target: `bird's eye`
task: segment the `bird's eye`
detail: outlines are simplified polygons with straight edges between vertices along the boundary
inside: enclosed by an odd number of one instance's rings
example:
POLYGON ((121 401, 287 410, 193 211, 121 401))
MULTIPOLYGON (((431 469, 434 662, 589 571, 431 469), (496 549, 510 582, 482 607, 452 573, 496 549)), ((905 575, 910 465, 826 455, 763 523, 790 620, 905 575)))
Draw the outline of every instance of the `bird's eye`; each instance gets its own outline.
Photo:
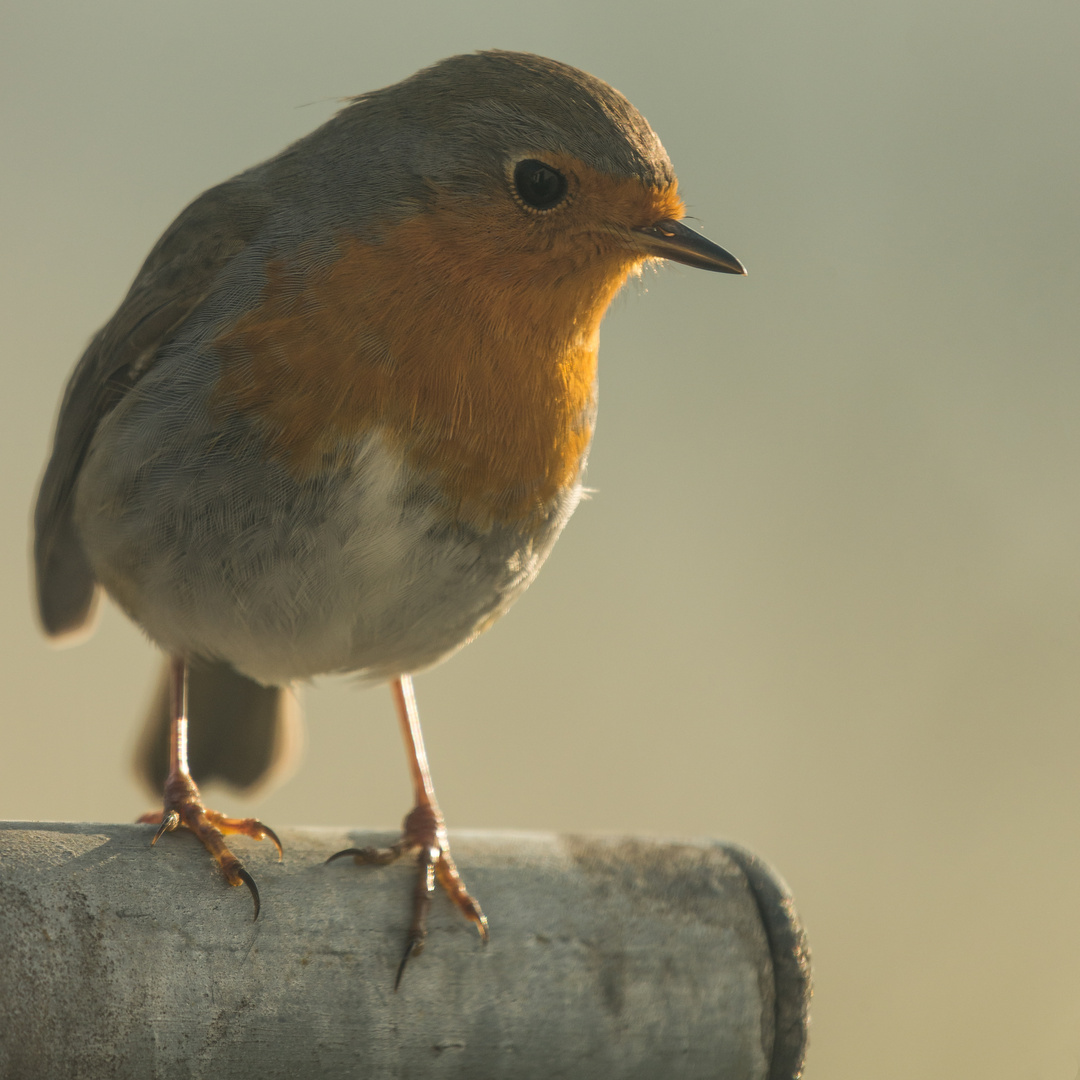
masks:
POLYGON ((550 210, 565 198, 568 188, 566 177, 562 173, 541 161, 534 159, 526 159, 519 162, 514 170, 513 179, 516 191, 526 206, 538 210, 550 210))

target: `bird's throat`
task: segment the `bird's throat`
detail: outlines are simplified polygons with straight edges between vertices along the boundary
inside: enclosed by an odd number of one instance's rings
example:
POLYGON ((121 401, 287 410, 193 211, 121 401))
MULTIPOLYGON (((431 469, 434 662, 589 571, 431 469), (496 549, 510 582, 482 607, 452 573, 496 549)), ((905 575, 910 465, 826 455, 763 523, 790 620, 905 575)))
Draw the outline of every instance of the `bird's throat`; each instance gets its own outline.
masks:
POLYGON ((396 227, 392 240, 379 246, 346 239, 335 262, 302 271, 283 260, 271 263, 261 303, 234 322, 214 342, 223 365, 216 401, 259 419, 271 453, 297 474, 311 474, 325 468, 359 439, 375 431, 415 469, 432 475, 451 515, 481 527, 494 523, 540 521, 579 477, 592 435, 595 411, 598 332, 601 316, 630 269, 583 275, 573 285, 536 282, 524 289, 509 275, 469 275, 452 255, 441 260, 421 217, 396 227))

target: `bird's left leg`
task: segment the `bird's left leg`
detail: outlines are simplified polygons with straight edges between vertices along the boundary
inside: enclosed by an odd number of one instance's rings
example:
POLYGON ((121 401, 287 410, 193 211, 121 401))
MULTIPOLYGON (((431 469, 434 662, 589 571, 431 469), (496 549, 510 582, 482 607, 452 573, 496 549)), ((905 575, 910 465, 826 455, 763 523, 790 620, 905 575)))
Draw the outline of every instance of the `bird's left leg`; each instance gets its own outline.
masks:
POLYGON ((189 771, 187 752, 187 663, 173 656, 170 660, 170 695, 169 770, 164 789, 163 811, 145 814, 138 819, 139 823, 160 825, 151 843, 156 843, 163 833, 182 826, 193 832, 214 858, 231 886, 245 884, 251 893, 257 919, 260 908, 260 898, 256 884, 241 862, 227 847, 224 838, 225 834, 241 834, 257 839, 268 838, 276 845, 280 862, 282 855, 282 846, 274 831, 254 818, 240 819, 230 818, 203 806, 198 788, 189 771))
POLYGON ((427 930, 426 923, 435 883, 439 883, 465 918, 476 925, 482 939, 486 943, 489 936, 487 920, 478 903, 467 891, 450 854, 446 826, 437 803, 426 756, 411 677, 406 674, 394 680, 391 686, 407 751, 414 791, 415 806, 405 819, 402 838, 388 848, 351 848, 335 853, 328 861, 351 855, 358 864, 386 865, 406 856, 415 856, 420 864, 413 895, 412 918, 405 949, 396 974, 395 990, 399 985, 408 960, 422 951, 427 930))

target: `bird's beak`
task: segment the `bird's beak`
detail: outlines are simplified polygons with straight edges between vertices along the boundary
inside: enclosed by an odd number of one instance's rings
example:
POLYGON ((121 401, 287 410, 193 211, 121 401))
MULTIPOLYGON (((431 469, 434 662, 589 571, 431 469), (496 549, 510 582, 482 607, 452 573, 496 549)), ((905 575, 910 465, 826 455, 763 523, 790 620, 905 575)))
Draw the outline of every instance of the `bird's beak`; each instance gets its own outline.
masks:
POLYGON ((747 271, 736 257, 678 221, 672 220, 662 220, 650 226, 637 227, 632 230, 638 247, 648 257, 672 260, 697 268, 732 274, 745 275, 747 271))

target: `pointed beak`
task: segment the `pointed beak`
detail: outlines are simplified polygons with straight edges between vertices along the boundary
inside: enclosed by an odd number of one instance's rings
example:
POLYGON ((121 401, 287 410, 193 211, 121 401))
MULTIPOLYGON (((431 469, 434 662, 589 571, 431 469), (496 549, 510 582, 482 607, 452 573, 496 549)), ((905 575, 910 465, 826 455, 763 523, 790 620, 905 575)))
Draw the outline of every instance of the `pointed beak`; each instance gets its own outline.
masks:
POLYGON ((652 225, 633 229, 638 247, 647 257, 668 259, 697 268, 730 274, 745 275, 747 271, 736 257, 678 221, 672 220, 662 220, 652 225))

